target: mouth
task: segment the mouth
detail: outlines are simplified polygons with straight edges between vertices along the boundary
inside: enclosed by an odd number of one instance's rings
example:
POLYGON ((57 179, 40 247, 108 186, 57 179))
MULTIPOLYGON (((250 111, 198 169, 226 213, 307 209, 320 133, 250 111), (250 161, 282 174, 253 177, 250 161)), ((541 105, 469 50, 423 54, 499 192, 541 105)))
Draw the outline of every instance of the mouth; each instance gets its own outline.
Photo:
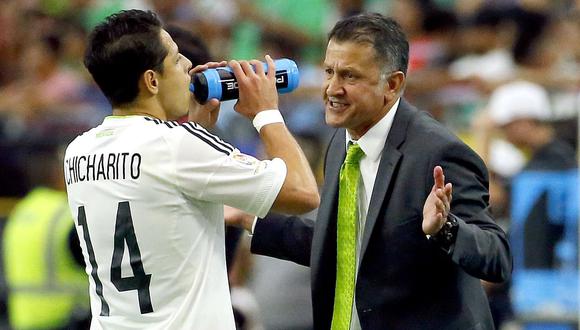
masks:
POLYGON ((343 101, 333 99, 329 99, 326 103, 328 110, 339 112, 344 111, 347 107, 348 109, 349 104, 343 101))

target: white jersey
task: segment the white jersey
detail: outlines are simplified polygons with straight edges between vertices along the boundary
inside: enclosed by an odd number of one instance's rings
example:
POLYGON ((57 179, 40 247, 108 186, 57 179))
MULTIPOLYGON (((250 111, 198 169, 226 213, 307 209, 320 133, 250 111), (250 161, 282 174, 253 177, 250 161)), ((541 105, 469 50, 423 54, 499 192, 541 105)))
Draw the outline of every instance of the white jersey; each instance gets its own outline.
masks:
POLYGON ((70 208, 75 220, 90 280, 90 295, 93 317, 91 329, 235 329, 228 283, 225 258, 223 203, 263 217, 270 209, 285 179, 286 167, 282 160, 260 161, 239 151, 194 123, 167 122, 142 116, 112 117, 106 118, 102 124, 77 137, 67 148, 64 166, 70 208))

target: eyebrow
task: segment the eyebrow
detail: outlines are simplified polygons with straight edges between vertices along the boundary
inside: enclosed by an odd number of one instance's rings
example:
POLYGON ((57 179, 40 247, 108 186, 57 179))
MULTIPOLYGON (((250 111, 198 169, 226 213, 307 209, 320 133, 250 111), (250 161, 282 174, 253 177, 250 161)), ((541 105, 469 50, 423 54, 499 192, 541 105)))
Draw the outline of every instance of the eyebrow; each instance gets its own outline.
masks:
MULTIPOLYGON (((345 65, 343 66, 339 66, 339 70, 359 70, 361 69, 356 69, 358 68, 352 65, 345 65)), ((322 65, 325 67, 329 67, 334 68, 334 65, 325 62, 324 61, 322 65)))
POLYGON ((337 72, 347 72, 345 71, 357 73, 363 71, 359 68, 351 66, 339 67, 335 69, 334 67, 330 65, 324 64, 323 68, 331 68, 335 70, 337 72))

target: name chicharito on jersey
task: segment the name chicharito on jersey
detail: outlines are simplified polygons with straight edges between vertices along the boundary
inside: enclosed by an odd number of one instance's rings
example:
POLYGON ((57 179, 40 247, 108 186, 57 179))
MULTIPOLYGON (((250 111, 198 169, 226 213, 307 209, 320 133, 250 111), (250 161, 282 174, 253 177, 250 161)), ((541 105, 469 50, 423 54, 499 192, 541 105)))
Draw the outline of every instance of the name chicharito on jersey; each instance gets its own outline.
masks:
POLYGON ((139 153, 129 153, 125 152, 123 153, 96 154, 75 156, 65 159, 65 178, 68 185, 79 182, 105 180, 117 180, 138 179, 140 175, 140 169, 142 158, 139 153))

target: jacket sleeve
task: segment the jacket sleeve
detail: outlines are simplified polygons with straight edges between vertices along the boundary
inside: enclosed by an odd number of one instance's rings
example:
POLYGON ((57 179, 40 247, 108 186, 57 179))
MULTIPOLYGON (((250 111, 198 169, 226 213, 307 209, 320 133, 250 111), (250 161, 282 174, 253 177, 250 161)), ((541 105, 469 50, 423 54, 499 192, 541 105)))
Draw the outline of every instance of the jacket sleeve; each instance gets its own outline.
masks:
POLYGON ((314 226, 314 221, 294 216, 286 216, 270 213, 263 219, 258 219, 254 229, 251 244, 251 252, 256 254, 263 255, 285 260, 291 261, 304 266, 310 266, 310 256, 314 226))
POLYGON ((457 264, 468 273, 473 276, 491 282, 504 282, 510 278, 512 270, 512 258, 508 241, 505 233, 496 223, 491 214, 488 188, 489 182, 487 170, 482 160, 467 146, 459 142, 447 145, 440 154, 440 159, 434 159, 433 166, 440 164, 443 168, 446 182, 451 182, 453 186, 451 214, 458 222, 458 229, 455 242, 449 251, 452 261, 457 264))

